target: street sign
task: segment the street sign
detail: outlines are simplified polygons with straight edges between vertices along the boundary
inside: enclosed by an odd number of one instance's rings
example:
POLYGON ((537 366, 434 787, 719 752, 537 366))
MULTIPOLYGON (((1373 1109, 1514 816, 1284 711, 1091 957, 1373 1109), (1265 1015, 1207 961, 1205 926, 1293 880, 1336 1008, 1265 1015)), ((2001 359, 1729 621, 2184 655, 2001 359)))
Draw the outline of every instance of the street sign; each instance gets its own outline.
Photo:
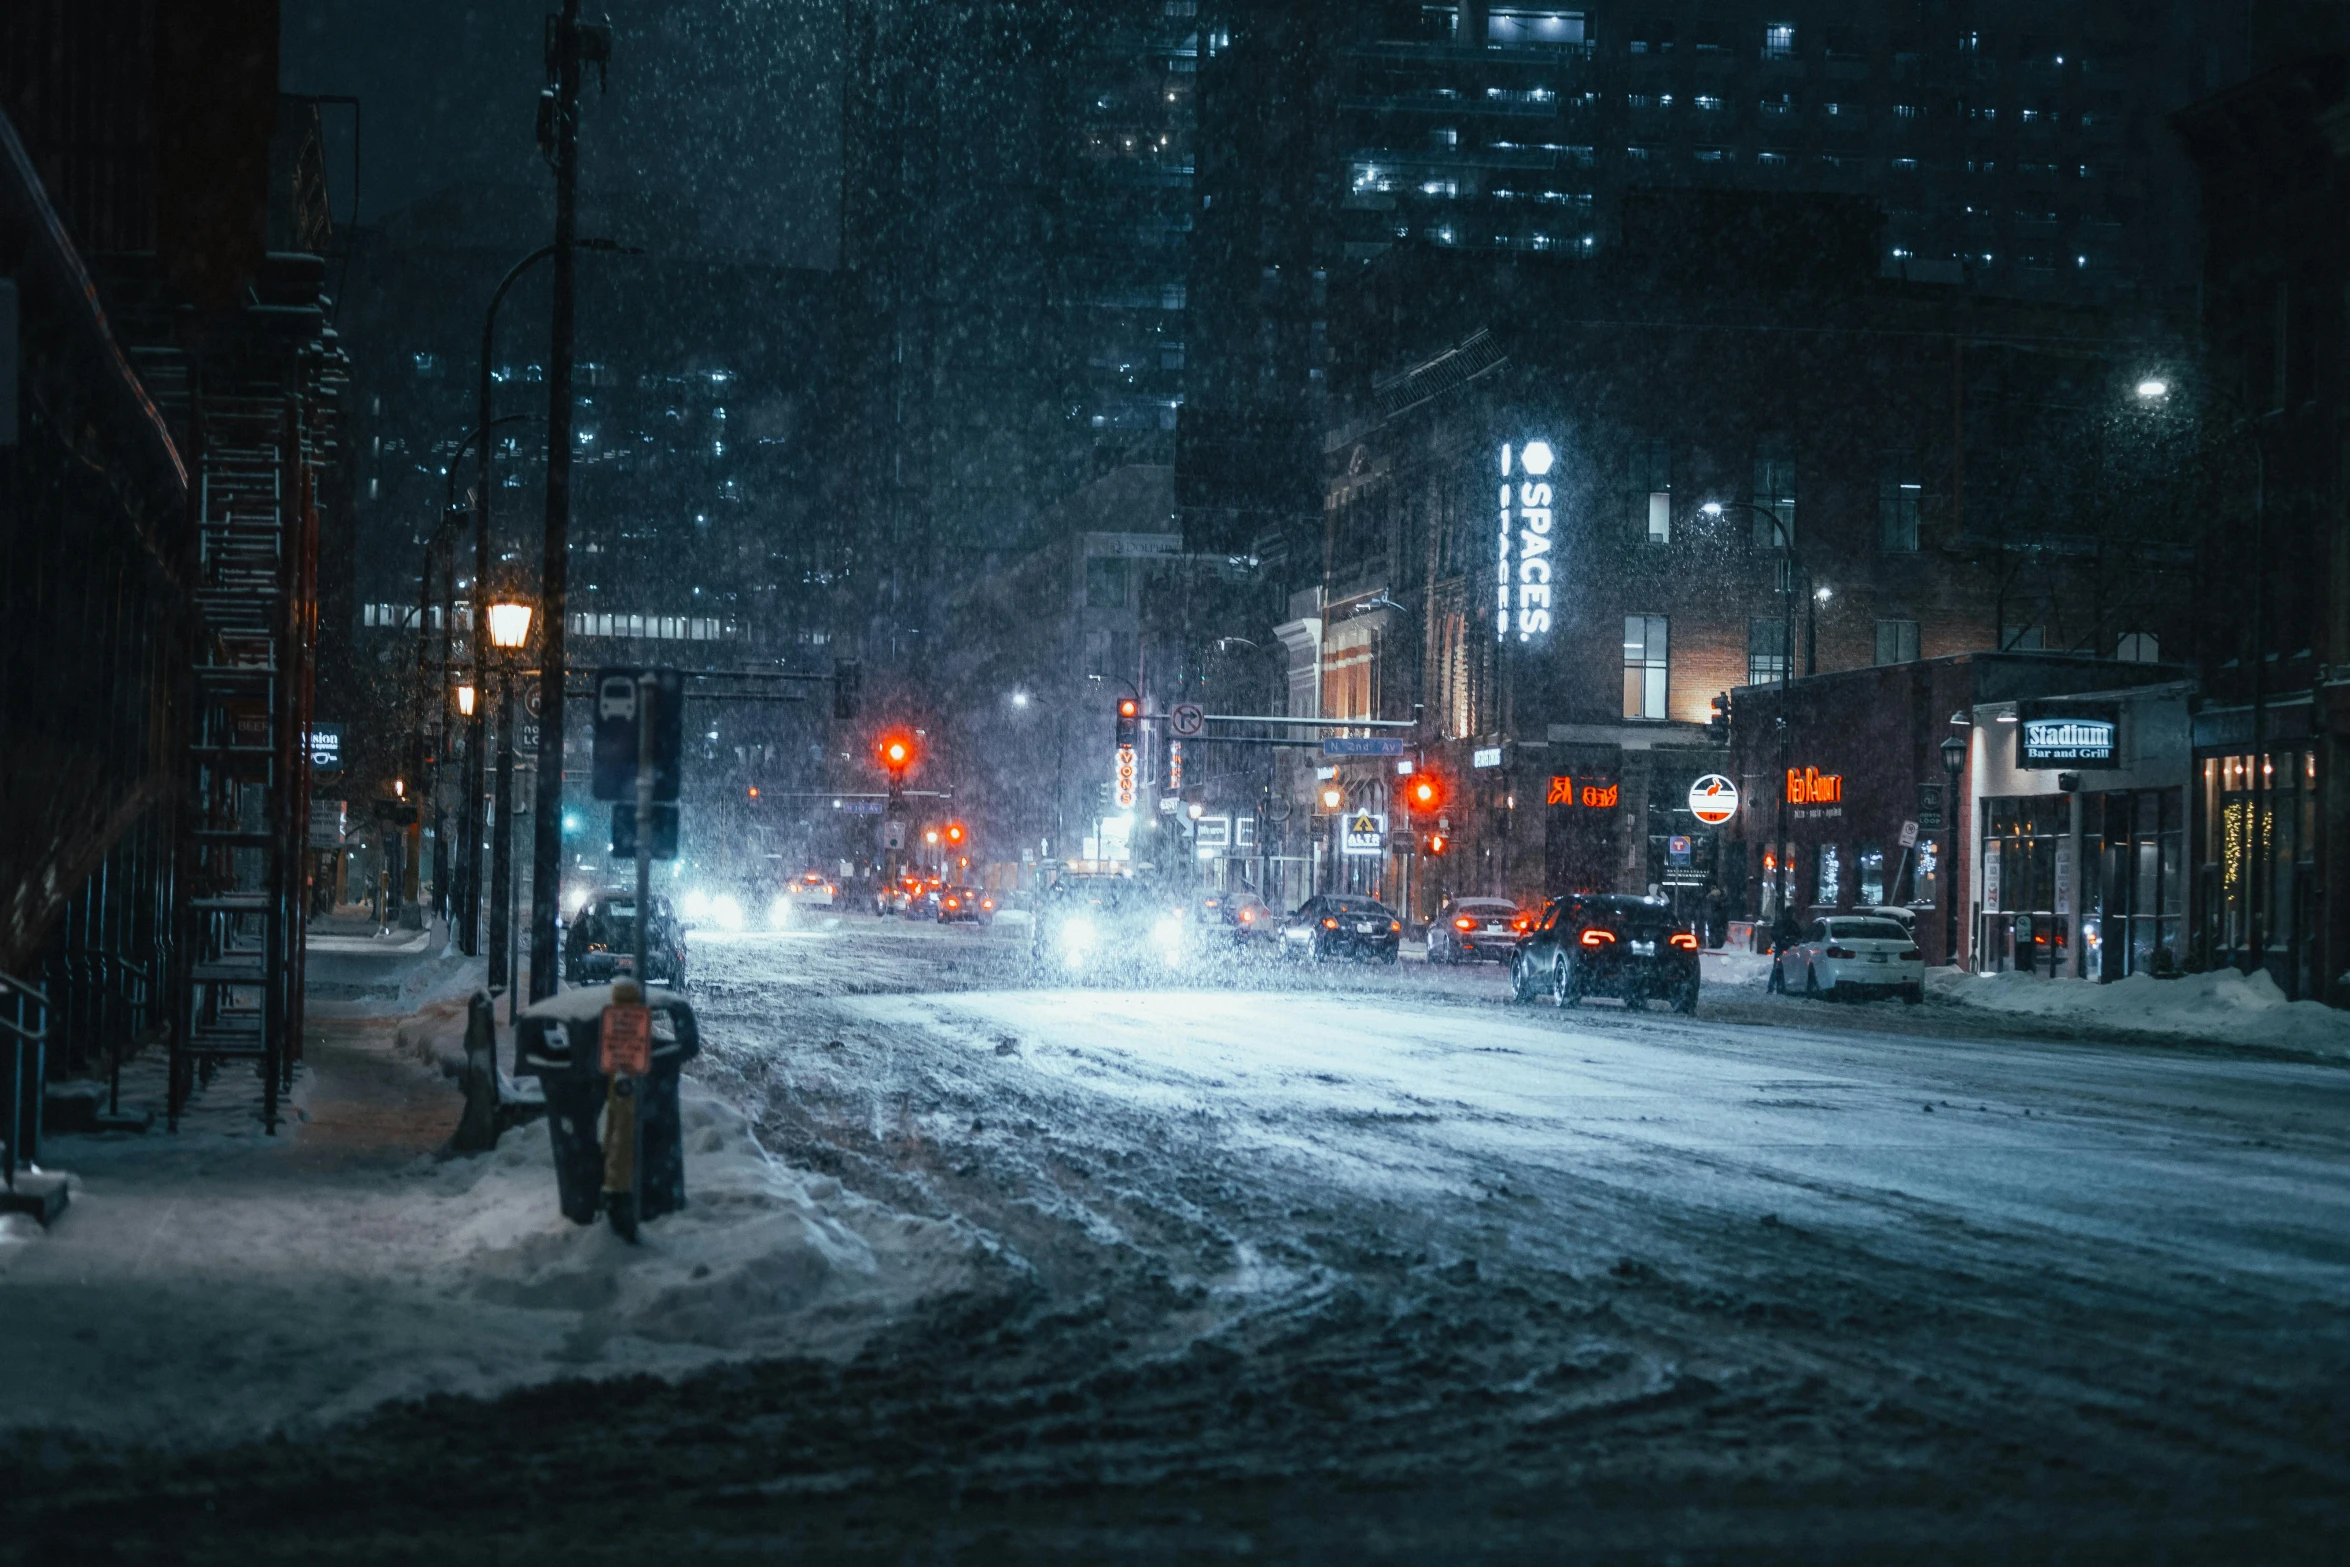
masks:
POLYGON ((1940 831, 1943 826, 1942 814, 1937 811, 1927 811, 1921 810, 1917 819, 1918 827, 1924 831, 1940 831))
POLYGON ((602 1071, 607 1074, 646 1075, 650 1066, 650 1009, 643 1004, 608 1005, 603 1009, 599 1037, 602 1071))
POLYGON ((1721 774, 1708 774, 1699 778, 1691 785, 1687 799, 1690 811, 1703 825, 1718 826, 1728 821, 1736 814, 1739 804, 1739 794, 1734 782, 1721 774))
POLYGON ((1328 737, 1322 743, 1323 754, 1327 757, 1394 757, 1406 754, 1407 741, 1399 737, 1328 737))
POLYGON ((905 845, 907 830, 907 821, 901 817, 893 817, 886 820, 884 832, 884 847, 890 850, 902 850, 905 845))
POLYGON ((848 815, 862 815, 877 816, 885 813, 886 803, 883 799, 848 798, 833 800, 833 809, 848 815))
POLYGON ((1170 710, 1169 727, 1172 734, 1184 738, 1196 737, 1203 732, 1205 719, 1204 711, 1197 703, 1178 703, 1170 710))
POLYGON ((1341 851, 1348 855, 1375 855, 1384 852, 1386 817, 1382 812, 1356 811, 1344 819, 1341 851))
POLYGON ((1667 865, 1675 867, 1689 867, 1692 861, 1692 838, 1686 835, 1671 835, 1666 839, 1667 865))
POLYGON ((1503 747, 1496 746, 1475 748, 1472 752, 1472 768, 1477 769, 1499 768, 1503 763, 1503 747))
MULTIPOLYGON (((674 860, 678 855, 679 817, 677 804, 656 804, 652 808, 652 828, 649 859, 674 860)), ((632 802, 614 803, 611 826, 611 856, 616 859, 635 859, 638 851, 638 834, 636 828, 636 809, 632 802)))
MULTIPOLYGON (((594 677, 594 735, 592 759, 592 797, 598 800, 634 802, 638 748, 637 725, 638 677, 646 671, 628 667, 601 668, 594 677)), ((683 676, 675 669, 652 670, 656 684, 653 725, 654 799, 671 803, 680 798, 683 676)))
POLYGON ((1916 844, 1919 833, 1920 823, 1913 820, 1903 822, 1899 838, 1899 845, 1905 849, 1913 848, 1916 844))

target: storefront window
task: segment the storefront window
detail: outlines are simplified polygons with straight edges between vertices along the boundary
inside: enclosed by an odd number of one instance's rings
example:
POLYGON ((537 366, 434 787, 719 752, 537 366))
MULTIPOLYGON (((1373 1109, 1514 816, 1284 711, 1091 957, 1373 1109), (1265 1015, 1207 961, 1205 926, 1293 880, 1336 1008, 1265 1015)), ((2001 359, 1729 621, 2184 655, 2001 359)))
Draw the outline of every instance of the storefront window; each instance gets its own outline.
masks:
POLYGON ((1843 866, 1840 846, 1831 843, 1819 845, 1815 852, 1817 871, 1817 895, 1814 902, 1817 907, 1840 907, 1843 866))
POLYGON ((2083 796, 2083 844, 2088 859, 2084 916, 2085 970, 2091 978, 2114 979, 2138 972, 2171 973, 2180 967, 2180 926, 2184 903, 2182 798, 2179 789, 2095 792, 2083 796))
POLYGON ((2070 827, 2071 798, 2060 795, 1991 798, 1983 803, 1983 860, 1980 880, 1976 958, 1977 968, 1993 972, 2020 969, 2059 973, 2069 954, 2069 911, 2056 908, 2058 844, 2070 827))
POLYGON ((1940 899, 1940 857, 1937 843, 1931 839, 1921 839, 1916 847, 1912 889, 1908 902, 1912 908, 1938 908, 1940 899))
POLYGON ((1881 848, 1873 844, 1864 844, 1859 847, 1856 858, 1858 870, 1858 901, 1861 905, 1877 906, 1886 902, 1885 878, 1885 855, 1881 848))
POLYGON ((2307 994, 2315 978, 2301 972, 2301 936, 2311 928, 2314 869, 2316 755, 2312 749, 2269 751, 2260 778, 2255 778, 2252 754, 2207 758, 2200 767, 2200 839, 2205 861, 2199 935, 2209 966, 2240 966, 2255 949, 2289 994, 2307 994))

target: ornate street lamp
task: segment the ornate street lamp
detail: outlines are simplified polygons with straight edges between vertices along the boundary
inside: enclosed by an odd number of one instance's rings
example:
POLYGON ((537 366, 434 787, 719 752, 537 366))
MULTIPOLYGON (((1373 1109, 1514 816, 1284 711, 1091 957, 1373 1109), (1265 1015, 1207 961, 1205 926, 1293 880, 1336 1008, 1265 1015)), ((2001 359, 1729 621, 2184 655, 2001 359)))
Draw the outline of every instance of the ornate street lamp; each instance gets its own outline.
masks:
POLYGON ((514 887, 511 825, 515 755, 513 681, 519 651, 528 643, 535 607, 509 594, 487 605, 485 613, 490 643, 500 654, 495 664, 499 680, 499 739, 495 793, 495 813, 487 983, 492 993, 512 990, 510 971, 513 965, 514 887))

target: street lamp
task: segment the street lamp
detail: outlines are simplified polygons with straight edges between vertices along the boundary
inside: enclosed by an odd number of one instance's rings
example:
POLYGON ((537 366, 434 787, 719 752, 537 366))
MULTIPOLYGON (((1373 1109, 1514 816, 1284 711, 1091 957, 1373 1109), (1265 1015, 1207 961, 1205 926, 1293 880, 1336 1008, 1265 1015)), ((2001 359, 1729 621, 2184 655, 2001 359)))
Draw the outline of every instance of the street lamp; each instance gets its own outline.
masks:
POLYGON ((1946 849, 1939 891, 1945 910, 1946 961, 1953 967, 1958 964, 1956 848, 1958 840, 1959 803, 1958 796, 1959 779, 1966 762, 1969 746, 1965 739, 1953 733, 1940 743, 1939 749, 1949 782, 1945 798, 1945 820, 1948 824, 1946 849))
POLYGON ((476 703, 476 687, 469 682, 456 687, 456 698, 461 716, 470 719, 474 714, 476 703))
MULTIPOLYGON (((1789 686, 1792 669, 1792 618, 1794 589, 1798 575, 1808 577, 1793 546, 1790 527, 1775 509, 1750 502, 1707 501, 1699 508, 1707 517, 1720 518, 1727 507, 1737 507, 1769 520, 1784 556, 1785 578, 1781 584, 1783 611, 1779 711, 1776 721, 1779 780, 1775 840, 1771 847, 1777 904, 1776 926, 1783 931, 1791 922, 1787 787, 1789 732, 1789 686)), ((1816 674, 1816 618, 1812 618, 1807 650, 1807 675, 1816 674)), ((1812 616, 1818 599, 1807 596, 1807 617, 1812 616)), ((1778 947, 1775 932, 1773 951, 1778 947)))
POLYGON ((491 992, 511 989, 513 902, 512 833, 511 824, 515 752, 513 686, 515 655, 527 642, 534 612, 530 604, 508 597, 487 605, 484 612, 490 644, 498 650, 499 702, 499 739, 495 801, 495 835, 491 896, 491 920, 487 975, 491 992))

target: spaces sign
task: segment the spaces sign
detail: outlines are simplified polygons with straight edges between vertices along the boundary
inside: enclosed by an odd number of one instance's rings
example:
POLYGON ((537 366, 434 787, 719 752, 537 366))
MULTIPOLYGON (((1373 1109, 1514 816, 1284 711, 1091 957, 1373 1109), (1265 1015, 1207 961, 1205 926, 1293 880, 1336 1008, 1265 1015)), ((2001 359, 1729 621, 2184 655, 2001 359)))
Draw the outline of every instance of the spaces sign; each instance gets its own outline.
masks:
POLYGON ((2110 769, 2118 766, 2118 709, 2106 704, 2023 704, 2019 709, 2017 727, 2017 764, 2019 769, 2079 768, 2110 769))
POLYGON ((1557 457, 1548 442, 1537 438, 1516 449, 1506 443, 1501 449, 1498 525, 1497 639, 1506 640, 1514 629, 1518 642, 1527 643, 1550 632, 1553 621, 1553 567, 1554 487, 1549 478, 1557 457))

